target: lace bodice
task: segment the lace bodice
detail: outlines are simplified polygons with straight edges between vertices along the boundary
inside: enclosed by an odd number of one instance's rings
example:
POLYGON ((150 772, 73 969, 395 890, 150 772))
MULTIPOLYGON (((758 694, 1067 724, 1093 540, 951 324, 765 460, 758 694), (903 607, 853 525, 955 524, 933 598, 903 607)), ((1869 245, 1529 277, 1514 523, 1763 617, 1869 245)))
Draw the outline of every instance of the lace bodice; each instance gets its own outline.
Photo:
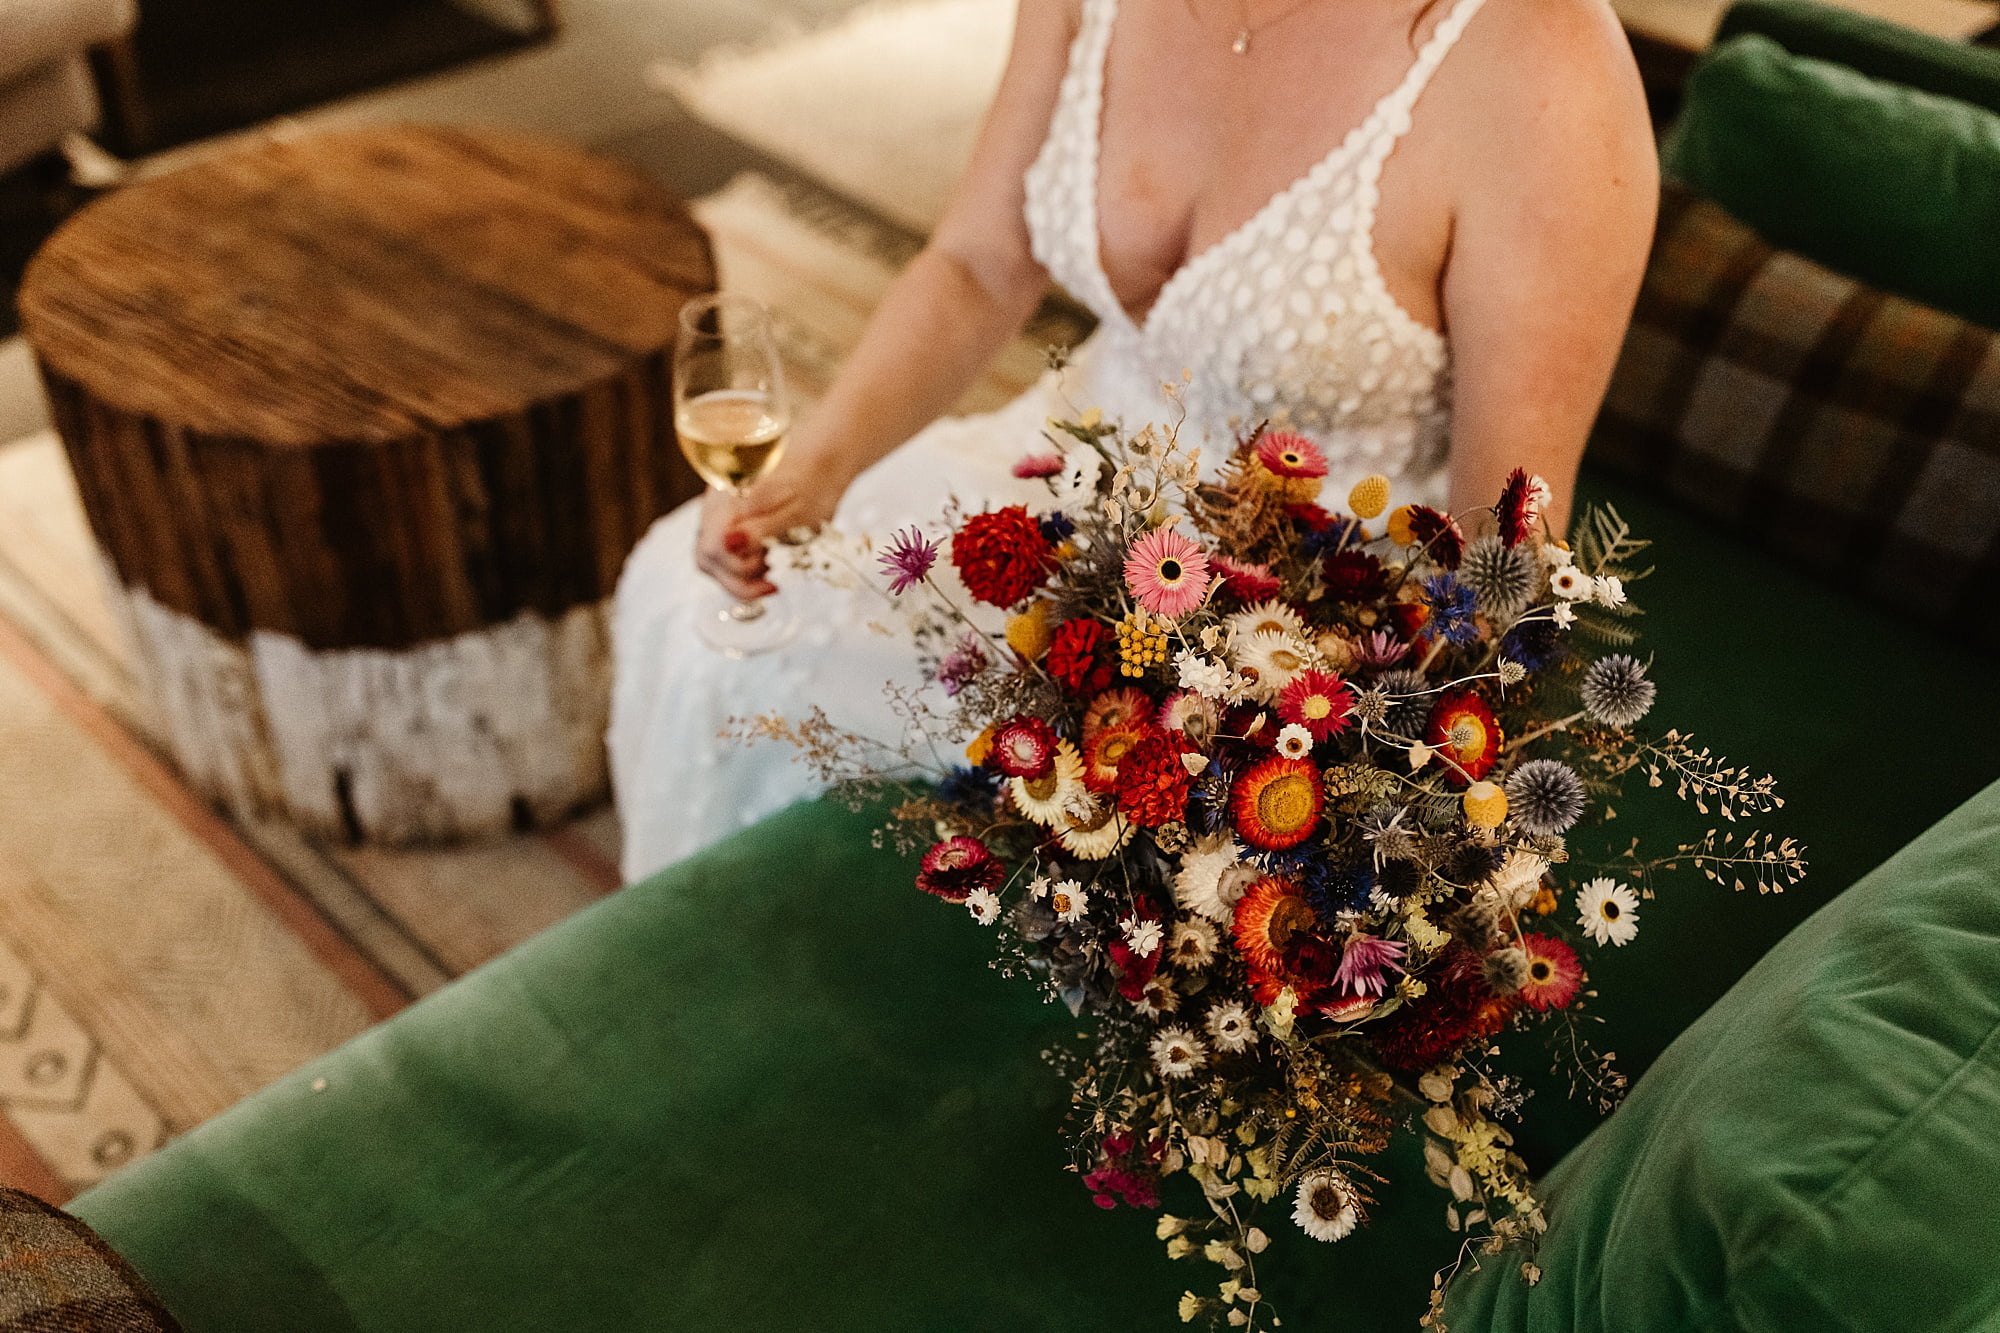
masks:
POLYGON ((1484 0, 1457 0, 1422 48, 1404 79, 1332 151, 1227 236, 1188 260, 1167 282, 1142 321, 1134 323, 1115 296, 1100 261, 1098 164, 1105 66, 1118 0, 1087 0, 1045 144, 1026 175, 1026 216, 1036 260, 1101 322, 1077 363, 1081 381, 1070 397, 1134 424, 1163 416, 1159 385, 1193 372, 1184 395, 1189 423, 1215 447, 1259 420, 1307 433, 1327 452, 1334 480, 1378 470, 1431 498, 1441 487, 1449 424, 1449 355, 1444 337, 1411 317, 1387 290, 1374 256, 1372 235, 1381 169, 1406 131, 1421 93, 1484 0))

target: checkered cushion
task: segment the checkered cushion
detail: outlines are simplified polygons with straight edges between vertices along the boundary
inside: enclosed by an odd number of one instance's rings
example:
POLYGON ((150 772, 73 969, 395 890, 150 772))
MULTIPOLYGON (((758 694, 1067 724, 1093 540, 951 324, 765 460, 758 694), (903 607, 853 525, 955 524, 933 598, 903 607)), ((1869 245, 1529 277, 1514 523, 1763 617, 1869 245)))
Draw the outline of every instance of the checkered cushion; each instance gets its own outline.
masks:
POLYGON ((1717 206, 1675 186, 1664 194, 1658 235, 1631 329, 1592 442, 1591 459, 1650 483, 1792 563, 1937 624, 1962 641, 2000 647, 2000 617, 1993 614, 2000 571, 2000 334, 1861 284, 1769 246, 1717 206))
POLYGON ((24 1192, 0 1187, 0 1333, 179 1333, 180 1327, 131 1267, 82 1222, 24 1192))

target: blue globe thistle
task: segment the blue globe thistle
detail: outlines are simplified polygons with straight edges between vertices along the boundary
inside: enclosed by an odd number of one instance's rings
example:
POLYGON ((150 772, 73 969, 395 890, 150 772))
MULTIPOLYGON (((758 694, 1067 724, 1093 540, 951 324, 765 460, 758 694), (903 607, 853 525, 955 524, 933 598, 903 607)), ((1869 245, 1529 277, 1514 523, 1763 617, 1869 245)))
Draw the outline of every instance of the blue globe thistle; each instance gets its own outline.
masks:
POLYGON ((958 766, 948 771, 937 785, 937 797, 946 803, 967 806, 991 803, 998 798, 1000 776, 989 769, 958 766))
POLYGON ((1423 739, 1436 694, 1431 684, 1421 671, 1410 669, 1399 669, 1383 673, 1376 681, 1376 686, 1391 698, 1381 729, 1393 735, 1413 739, 1423 739))
POLYGON ((1581 689, 1583 705, 1592 719, 1610 727, 1625 729, 1643 718, 1655 701, 1658 687, 1646 677, 1645 665, 1627 654, 1612 654, 1592 663, 1585 673, 1581 689))
POLYGON ((1474 591, 1479 608, 1489 615, 1505 618, 1519 614, 1532 598, 1541 579, 1539 558, 1524 545, 1506 545, 1499 537, 1487 536, 1472 542, 1467 548, 1457 573, 1459 579, 1474 591))
POLYGON ((1439 574, 1426 579, 1423 585, 1425 599, 1430 611, 1430 619, 1425 628, 1453 644, 1463 645, 1477 639, 1478 630, 1473 618, 1476 607, 1476 598, 1472 589, 1462 584, 1451 574, 1439 574))
POLYGON ((1587 800, 1582 780, 1569 766, 1553 759, 1535 759, 1519 765, 1505 782, 1509 818, 1524 832, 1541 835, 1558 835, 1573 826, 1587 809, 1587 800))

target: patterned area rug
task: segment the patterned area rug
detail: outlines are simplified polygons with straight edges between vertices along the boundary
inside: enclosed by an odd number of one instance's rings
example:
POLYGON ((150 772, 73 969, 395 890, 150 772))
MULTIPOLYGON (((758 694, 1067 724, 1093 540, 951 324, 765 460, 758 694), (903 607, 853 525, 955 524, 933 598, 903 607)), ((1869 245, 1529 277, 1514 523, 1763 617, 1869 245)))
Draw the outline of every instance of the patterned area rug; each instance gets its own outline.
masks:
MULTIPOLYGON (((287 826, 226 821, 183 785, 156 746, 59 441, 46 431, 0 447, 0 1179, 58 1202, 378 1020, 615 888, 617 832, 609 810, 552 832, 440 852, 356 848, 303 836, 287 826)), ((908 236, 805 187, 745 174, 695 207, 714 238, 725 285, 760 296, 778 311, 790 370, 808 402, 823 390, 909 249, 908 236)), ((960 404, 967 411, 995 406, 1036 377, 1043 343, 1073 341, 1081 332, 1057 311, 1031 327, 960 404)))

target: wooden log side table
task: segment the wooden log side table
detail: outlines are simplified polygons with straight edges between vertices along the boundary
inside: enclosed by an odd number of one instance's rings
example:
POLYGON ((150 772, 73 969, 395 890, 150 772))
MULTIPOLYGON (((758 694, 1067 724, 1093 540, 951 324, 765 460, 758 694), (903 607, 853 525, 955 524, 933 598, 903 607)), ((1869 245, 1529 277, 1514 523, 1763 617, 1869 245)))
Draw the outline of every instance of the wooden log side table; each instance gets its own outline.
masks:
POLYGON ((552 141, 495 132, 397 126, 262 143, 105 196, 68 221, 33 261, 20 292, 20 309, 92 526, 107 557, 166 741, 190 779, 233 813, 288 816, 315 831, 390 842, 443 840, 541 824, 601 800, 607 788, 608 604, 624 559, 653 518, 702 489, 673 442, 668 380, 678 307, 715 284, 709 242, 681 203, 628 168, 552 141))

